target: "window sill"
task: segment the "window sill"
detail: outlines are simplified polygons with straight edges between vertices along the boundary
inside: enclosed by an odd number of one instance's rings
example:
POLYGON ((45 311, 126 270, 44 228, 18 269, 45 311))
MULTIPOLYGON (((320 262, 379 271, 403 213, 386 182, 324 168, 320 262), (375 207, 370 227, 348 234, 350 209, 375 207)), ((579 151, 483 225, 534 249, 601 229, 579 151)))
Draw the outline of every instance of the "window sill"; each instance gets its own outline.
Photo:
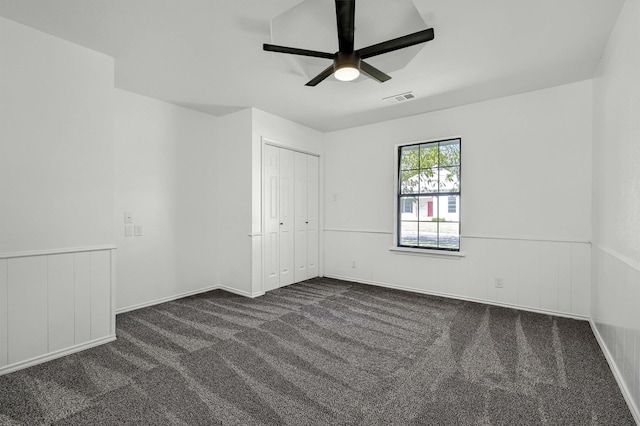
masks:
POLYGON ((447 258, 456 260, 466 256, 463 252, 446 251, 425 249, 412 248, 404 247, 390 247, 389 250, 395 252, 399 254, 416 255, 421 256, 436 257, 447 258))

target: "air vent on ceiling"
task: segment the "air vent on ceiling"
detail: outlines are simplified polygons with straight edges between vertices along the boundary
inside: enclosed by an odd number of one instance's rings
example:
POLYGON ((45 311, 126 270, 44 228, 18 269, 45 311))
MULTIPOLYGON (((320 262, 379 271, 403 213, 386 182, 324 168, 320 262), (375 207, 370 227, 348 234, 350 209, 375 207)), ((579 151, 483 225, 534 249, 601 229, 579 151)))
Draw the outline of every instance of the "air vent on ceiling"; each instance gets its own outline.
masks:
POLYGON ((383 100, 390 104, 395 104, 401 102, 407 101, 413 99, 415 99, 415 95, 411 92, 405 92, 405 93, 394 95, 389 97, 383 98, 383 100))

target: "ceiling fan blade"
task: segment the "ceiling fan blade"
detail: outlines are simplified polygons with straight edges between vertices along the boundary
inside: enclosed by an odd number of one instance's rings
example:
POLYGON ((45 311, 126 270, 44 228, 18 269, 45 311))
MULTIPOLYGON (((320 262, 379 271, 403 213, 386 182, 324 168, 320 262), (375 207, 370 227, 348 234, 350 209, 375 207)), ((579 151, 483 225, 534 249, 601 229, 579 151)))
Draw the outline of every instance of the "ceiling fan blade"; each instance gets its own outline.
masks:
POLYGON ((352 53, 354 49, 354 37, 355 15, 355 0, 335 0, 339 47, 339 51, 345 53, 352 53))
POLYGON ((392 78, 376 68, 365 62, 361 60, 360 67, 360 71, 365 74, 371 78, 380 82, 384 82, 392 78))
POLYGON ((434 32, 433 28, 428 29, 390 40, 367 47, 358 50, 357 52, 363 60, 364 59, 393 51, 429 41, 434 39, 434 32))
POLYGON ((304 49, 295 48, 275 45, 265 43, 262 48, 266 51, 291 54, 297 55, 314 57, 330 59, 334 59, 335 54, 304 49))
POLYGON ((334 70, 334 69, 333 65, 331 65, 307 83, 306 82, 306 86, 315 86, 333 74, 334 70))

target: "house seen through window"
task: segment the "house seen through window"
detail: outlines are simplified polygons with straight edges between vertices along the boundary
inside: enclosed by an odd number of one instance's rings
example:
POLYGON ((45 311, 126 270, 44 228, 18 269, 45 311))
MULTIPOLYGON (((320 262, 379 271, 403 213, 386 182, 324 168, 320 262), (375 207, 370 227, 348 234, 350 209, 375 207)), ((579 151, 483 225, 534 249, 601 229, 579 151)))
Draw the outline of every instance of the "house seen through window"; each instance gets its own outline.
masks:
POLYGON ((439 141, 398 146, 397 243, 398 247, 405 247, 459 251, 460 247, 460 177, 461 139, 448 139, 439 141))

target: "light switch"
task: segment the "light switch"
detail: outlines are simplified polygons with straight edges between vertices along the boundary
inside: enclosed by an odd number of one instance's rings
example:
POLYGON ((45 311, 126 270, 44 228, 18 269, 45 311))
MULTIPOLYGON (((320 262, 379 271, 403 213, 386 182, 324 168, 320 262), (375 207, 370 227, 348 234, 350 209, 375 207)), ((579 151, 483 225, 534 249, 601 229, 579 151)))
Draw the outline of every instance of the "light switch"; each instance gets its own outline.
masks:
POLYGON ((135 224, 134 229, 135 236, 142 236, 143 234, 142 230, 142 226, 140 225, 136 225, 135 224))
POLYGON ((124 222, 125 224, 130 223, 132 223, 132 212, 125 212, 124 215, 124 222))
POLYGON ((131 225, 125 225, 124 229, 125 233, 125 237, 132 237, 133 235, 133 226, 131 225))

